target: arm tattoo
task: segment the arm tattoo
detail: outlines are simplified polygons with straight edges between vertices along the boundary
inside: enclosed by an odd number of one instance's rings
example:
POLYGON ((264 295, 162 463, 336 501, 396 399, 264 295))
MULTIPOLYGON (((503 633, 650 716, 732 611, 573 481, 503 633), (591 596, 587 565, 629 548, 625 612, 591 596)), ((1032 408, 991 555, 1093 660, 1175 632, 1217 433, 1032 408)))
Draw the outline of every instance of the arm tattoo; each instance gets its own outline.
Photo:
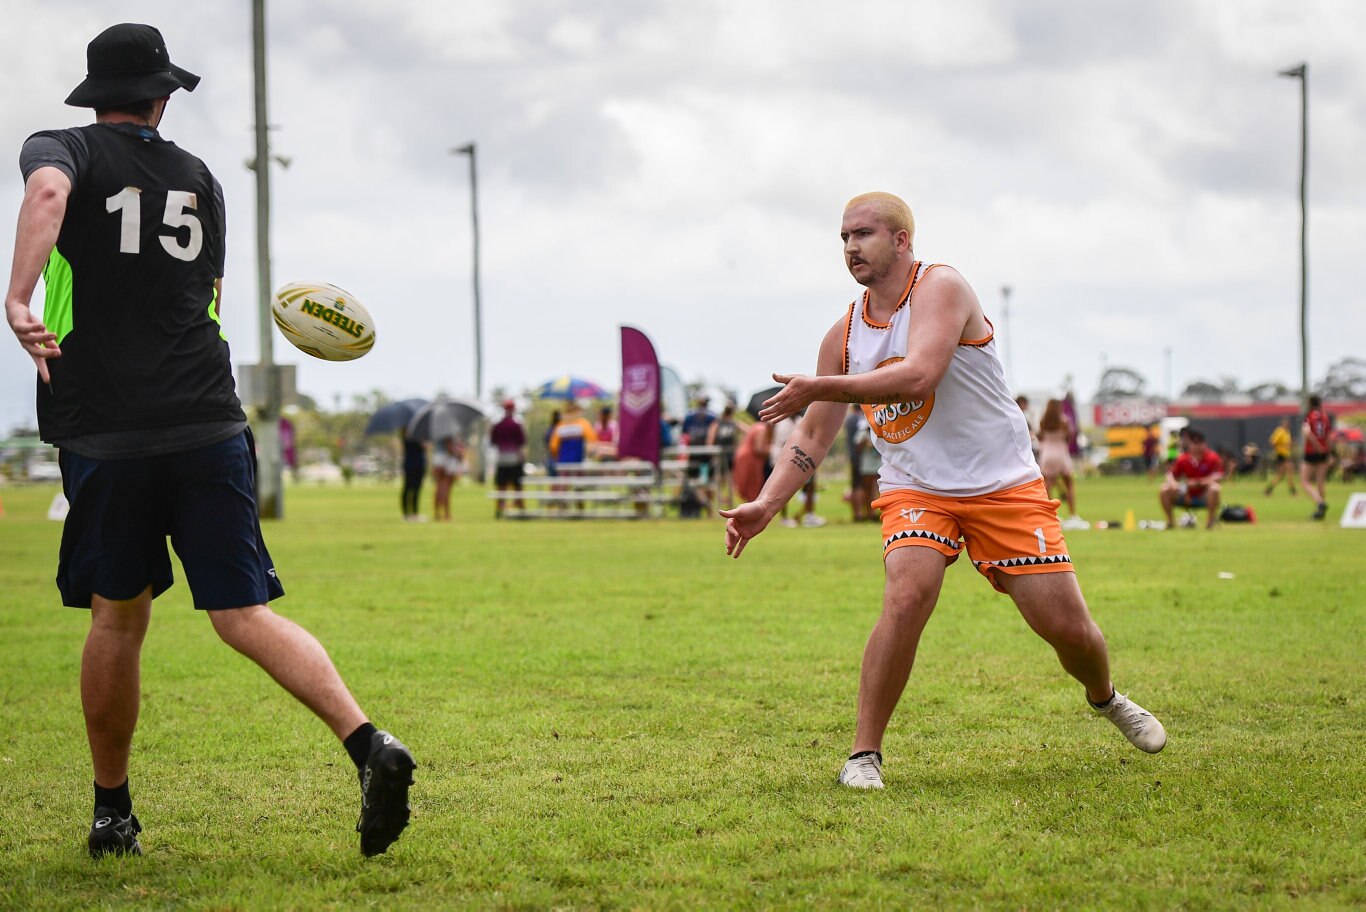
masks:
POLYGON ((794 445, 791 448, 794 454, 790 461, 801 470, 807 473, 813 472, 816 466, 816 462, 799 447, 794 445))
POLYGON ((868 405, 888 403, 907 402, 912 401, 915 397, 908 393, 895 392, 884 396, 878 396, 871 399, 867 396, 854 393, 842 393, 831 400, 843 403, 868 405))

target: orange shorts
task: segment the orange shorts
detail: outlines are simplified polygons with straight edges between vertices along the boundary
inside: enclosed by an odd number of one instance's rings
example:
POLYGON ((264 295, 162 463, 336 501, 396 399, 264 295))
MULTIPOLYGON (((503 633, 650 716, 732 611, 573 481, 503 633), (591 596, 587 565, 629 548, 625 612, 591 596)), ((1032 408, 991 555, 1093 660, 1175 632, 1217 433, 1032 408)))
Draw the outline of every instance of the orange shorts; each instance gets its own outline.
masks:
POLYGON ((1049 498, 1042 478, 1022 485, 985 495, 960 498, 944 497, 906 489, 893 490, 880 496, 871 505, 881 511, 885 556, 896 548, 911 546, 930 547, 945 555, 952 563, 965 545, 976 569, 989 579, 998 591, 1003 591, 991 571, 1013 574, 1025 574, 1072 571, 1073 567, 1065 545, 1057 513, 1058 501, 1049 498))

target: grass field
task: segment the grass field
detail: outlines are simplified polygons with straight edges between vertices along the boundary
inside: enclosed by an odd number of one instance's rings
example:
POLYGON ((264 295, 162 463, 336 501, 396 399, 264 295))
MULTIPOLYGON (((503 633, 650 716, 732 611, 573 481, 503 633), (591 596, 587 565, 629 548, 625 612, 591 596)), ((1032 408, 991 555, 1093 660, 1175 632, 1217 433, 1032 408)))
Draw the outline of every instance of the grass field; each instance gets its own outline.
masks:
MULTIPOLYGON (((399 734, 419 759, 412 826, 385 857, 362 859, 352 830, 359 805, 353 767, 323 727, 216 637, 191 607, 183 581, 158 601, 144 654, 144 702, 131 781, 146 857, 92 862, 83 849, 90 818, 90 773, 76 683, 87 614, 61 607, 53 583, 60 526, 43 518, 55 488, 0 488, 0 643, 0 906, 7 908, 916 908, 1340 908, 1366 905, 1366 533, 1308 522, 1305 498, 1265 498, 1248 482, 1225 498, 1256 505, 1261 523, 1203 531, 1073 532, 1068 540, 1093 612, 1110 641, 1116 683, 1163 719, 1171 740, 1163 754, 1144 756, 1085 708, 1082 693, 1013 610, 961 560, 951 571, 887 742, 884 793, 852 793, 833 784, 851 738, 860 651, 878 610, 881 576, 876 529, 837 521, 822 529, 772 528, 737 561, 725 559, 720 522, 495 523, 479 489, 458 491, 454 524, 402 524, 396 488, 291 488, 286 519, 265 529, 289 596, 275 606, 316 633, 376 723, 399 734)), ((1153 484, 1141 479, 1091 479, 1080 486, 1082 513, 1090 519, 1158 518, 1153 484)), ((837 520, 848 512, 831 493, 821 510, 837 520)))

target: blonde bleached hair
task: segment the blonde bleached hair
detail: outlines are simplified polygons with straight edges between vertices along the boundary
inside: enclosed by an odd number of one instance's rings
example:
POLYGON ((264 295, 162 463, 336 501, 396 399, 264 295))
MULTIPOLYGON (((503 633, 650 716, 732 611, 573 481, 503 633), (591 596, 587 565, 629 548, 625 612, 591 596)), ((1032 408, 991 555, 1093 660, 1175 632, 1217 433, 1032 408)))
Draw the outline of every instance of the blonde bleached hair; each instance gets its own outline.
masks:
POLYGON ((872 205, 876 212, 878 220, 894 233, 903 229, 907 231, 909 242, 913 247, 915 228, 914 217, 908 205, 900 198, 892 194, 884 192, 869 192, 855 196, 846 204, 845 211, 861 205, 872 205))

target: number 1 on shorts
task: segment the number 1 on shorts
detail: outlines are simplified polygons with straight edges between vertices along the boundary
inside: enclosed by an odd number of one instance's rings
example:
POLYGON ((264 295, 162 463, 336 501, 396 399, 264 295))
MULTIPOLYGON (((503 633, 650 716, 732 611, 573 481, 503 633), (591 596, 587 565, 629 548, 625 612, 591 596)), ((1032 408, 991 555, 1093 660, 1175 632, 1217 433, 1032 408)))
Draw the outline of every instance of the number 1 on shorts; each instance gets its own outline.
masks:
POLYGON ((1034 530, 1035 535, 1038 541, 1039 553, 1042 554, 1046 554, 1046 542, 1043 530, 1040 526, 1034 530))

